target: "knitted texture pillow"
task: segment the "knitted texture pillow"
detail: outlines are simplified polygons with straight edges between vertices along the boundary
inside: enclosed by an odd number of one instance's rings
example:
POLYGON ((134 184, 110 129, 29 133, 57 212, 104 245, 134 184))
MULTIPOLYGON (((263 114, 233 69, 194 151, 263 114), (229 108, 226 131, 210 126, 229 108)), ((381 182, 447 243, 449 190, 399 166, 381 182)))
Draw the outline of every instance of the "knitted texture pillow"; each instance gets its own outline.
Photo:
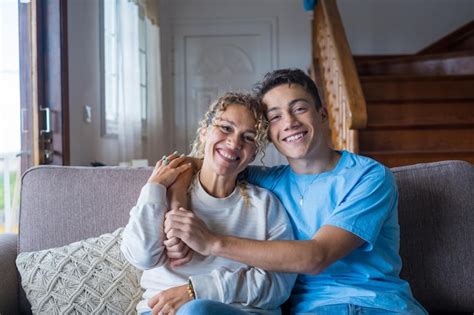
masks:
POLYGON ((111 234, 105 234, 95 238, 90 238, 61 247, 33 252, 20 253, 17 258, 16 264, 21 276, 21 283, 32 308, 33 314, 68 314, 72 313, 89 314, 124 314, 135 313, 136 304, 140 301, 143 291, 140 286, 139 282, 142 272, 131 265, 125 258, 120 250, 123 228, 119 228, 111 234))

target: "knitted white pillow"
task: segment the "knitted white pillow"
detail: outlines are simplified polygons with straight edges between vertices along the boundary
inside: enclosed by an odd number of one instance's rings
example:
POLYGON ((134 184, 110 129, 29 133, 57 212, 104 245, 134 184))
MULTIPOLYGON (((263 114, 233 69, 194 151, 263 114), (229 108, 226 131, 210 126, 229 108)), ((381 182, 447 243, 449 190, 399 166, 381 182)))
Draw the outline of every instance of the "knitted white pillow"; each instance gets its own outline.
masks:
POLYGON ((124 314, 135 313, 136 304, 140 301, 143 291, 140 286, 139 282, 142 272, 128 263, 120 249, 123 227, 110 234, 105 234, 95 238, 91 238, 61 247, 33 252, 20 253, 17 258, 16 264, 21 276, 21 283, 32 308, 33 314, 68 314, 72 313, 87 314, 124 314))

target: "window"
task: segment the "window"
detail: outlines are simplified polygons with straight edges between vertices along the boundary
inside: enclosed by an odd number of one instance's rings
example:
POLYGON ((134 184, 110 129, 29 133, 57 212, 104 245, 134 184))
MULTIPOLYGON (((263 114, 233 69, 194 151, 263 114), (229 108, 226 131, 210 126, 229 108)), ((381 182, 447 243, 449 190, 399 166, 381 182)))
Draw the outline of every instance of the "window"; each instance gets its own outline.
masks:
MULTIPOLYGON (((119 82, 129 83, 125 70, 120 67, 121 57, 125 46, 122 40, 120 32, 120 23, 125 18, 130 18, 130 16, 120 16, 120 10, 121 0, 102 0, 100 11, 102 29, 101 30, 101 62, 102 66, 101 77, 101 89, 102 93, 101 106, 102 125, 101 127, 103 136, 117 136, 120 111, 119 106, 120 89, 119 82)), ((140 73, 139 86, 129 87, 132 88, 139 88, 140 102, 142 135, 146 136, 146 130, 148 106, 147 103, 148 95, 147 72, 147 51, 146 28, 146 22, 143 8, 138 7, 138 17, 136 18, 138 25, 138 37, 132 41, 127 43, 138 50, 138 65, 140 73)))
POLYGON ((0 121, 0 233, 7 232, 17 232, 18 226, 19 191, 21 174, 20 167, 20 159, 17 155, 20 151, 21 133, 20 128, 20 95, 19 62, 18 2, 14 0, 4 0, 0 2, 0 96, 1 94, 0 103, 1 112, 0 121))
POLYGON ((144 11, 141 6, 139 9, 139 47, 140 69, 140 93, 141 109, 142 129, 142 133, 145 137, 146 133, 147 118, 148 108, 148 96, 147 73, 147 42, 146 23, 144 11))
POLYGON ((117 52, 118 48, 117 19, 117 13, 118 9, 116 0, 103 0, 101 9, 101 14, 103 25, 101 40, 102 54, 101 58, 103 67, 102 71, 101 86, 101 91, 102 99, 101 103, 102 129, 102 135, 108 136, 113 135, 117 135, 118 115, 118 91, 117 87, 118 83, 118 59, 117 52))

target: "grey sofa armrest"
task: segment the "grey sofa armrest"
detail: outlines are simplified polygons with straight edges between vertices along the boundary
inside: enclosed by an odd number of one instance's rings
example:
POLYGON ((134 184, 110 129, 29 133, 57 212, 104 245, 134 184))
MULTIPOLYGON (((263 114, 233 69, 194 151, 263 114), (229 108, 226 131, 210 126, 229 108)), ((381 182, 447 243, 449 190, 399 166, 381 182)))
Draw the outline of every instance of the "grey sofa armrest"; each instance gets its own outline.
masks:
POLYGON ((0 290, 0 314, 18 314, 18 296, 19 288, 16 265, 15 262, 17 255, 17 240, 18 236, 14 234, 0 234, 0 277, 1 281, 0 290))

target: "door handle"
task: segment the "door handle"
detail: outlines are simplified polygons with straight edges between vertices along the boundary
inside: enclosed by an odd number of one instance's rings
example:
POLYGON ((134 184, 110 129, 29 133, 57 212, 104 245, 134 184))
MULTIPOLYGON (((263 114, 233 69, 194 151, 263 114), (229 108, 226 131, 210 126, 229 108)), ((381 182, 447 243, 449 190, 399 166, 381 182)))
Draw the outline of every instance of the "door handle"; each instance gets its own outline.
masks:
POLYGON ((51 133, 51 109, 48 107, 40 107, 40 111, 46 112, 45 113, 45 129, 41 129, 40 132, 41 135, 45 133, 51 133))
POLYGON ((31 151, 27 150, 23 150, 25 151, 21 151, 16 154, 15 157, 29 156, 31 155, 31 151))
POLYGON ((26 118, 27 116, 27 110, 26 108, 22 108, 21 111, 20 121, 21 127, 21 132, 23 133, 27 133, 30 131, 26 128, 28 127, 26 118))

